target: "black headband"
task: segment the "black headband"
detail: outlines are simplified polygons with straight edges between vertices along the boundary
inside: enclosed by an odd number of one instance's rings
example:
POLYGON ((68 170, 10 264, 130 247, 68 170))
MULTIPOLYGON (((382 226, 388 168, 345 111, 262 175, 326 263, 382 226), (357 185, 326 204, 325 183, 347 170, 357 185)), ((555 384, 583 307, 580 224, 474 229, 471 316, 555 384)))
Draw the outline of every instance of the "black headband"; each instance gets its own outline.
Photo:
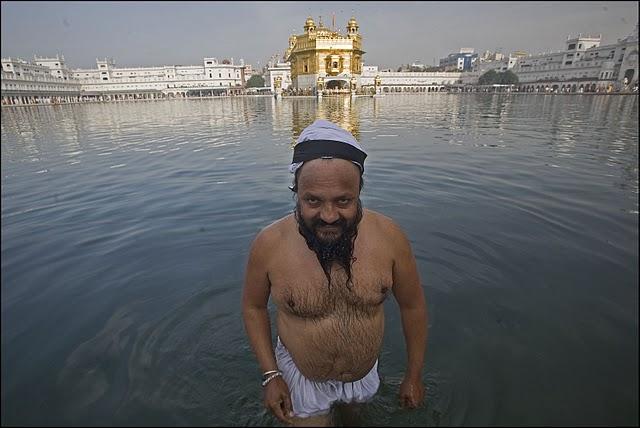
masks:
POLYGON ((367 154, 360 150, 350 144, 338 141, 330 140, 307 140, 294 145, 294 150, 293 163, 308 161, 319 158, 326 157, 339 158, 353 161, 359 164, 361 168, 361 174, 364 170, 364 162, 367 154))

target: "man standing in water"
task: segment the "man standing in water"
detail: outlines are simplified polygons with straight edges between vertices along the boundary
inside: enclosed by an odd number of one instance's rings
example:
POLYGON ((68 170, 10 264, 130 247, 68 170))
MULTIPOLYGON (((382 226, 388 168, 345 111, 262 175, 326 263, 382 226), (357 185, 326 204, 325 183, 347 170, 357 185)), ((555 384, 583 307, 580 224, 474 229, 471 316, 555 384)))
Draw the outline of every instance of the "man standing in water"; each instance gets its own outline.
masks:
POLYGON ((246 271, 242 302, 244 323, 251 345, 263 372, 264 404, 282 422, 299 426, 326 426, 332 424, 330 412, 334 404, 346 410, 371 399, 379 388, 378 361, 384 330, 383 301, 392 292, 400 308, 408 362, 400 393, 401 405, 413 408, 419 406, 425 396, 422 375, 427 336, 427 309, 414 257, 407 237, 392 220, 376 212, 361 207, 360 196, 366 153, 351 134, 328 121, 318 120, 302 131, 295 148, 290 172, 294 174, 295 212, 262 229, 252 244, 246 271), (277 342, 274 353, 267 304, 271 294, 277 307, 277 342))

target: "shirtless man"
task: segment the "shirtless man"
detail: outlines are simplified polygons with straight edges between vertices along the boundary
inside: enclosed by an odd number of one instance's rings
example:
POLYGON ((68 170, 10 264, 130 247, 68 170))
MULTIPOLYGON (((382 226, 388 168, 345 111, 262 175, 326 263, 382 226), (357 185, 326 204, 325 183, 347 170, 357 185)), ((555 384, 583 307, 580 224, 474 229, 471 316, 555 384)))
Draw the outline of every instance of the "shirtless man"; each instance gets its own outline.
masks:
POLYGON ((427 309, 414 257, 406 236, 391 219, 361 206, 360 195, 366 153, 351 134, 328 121, 318 120, 302 131, 294 150, 294 159, 289 169, 295 176, 292 188, 296 195, 296 209, 293 213, 264 228, 255 238, 250 251, 243 292, 243 319, 249 340, 263 373, 264 405, 283 423, 299 426, 326 426, 331 424, 330 410, 334 406, 368 401, 375 395, 380 383, 377 369, 384 328, 383 303, 389 293, 393 294, 400 308, 408 361, 404 379, 400 387, 400 404, 411 408, 418 407, 424 398, 422 375, 427 336, 427 309), (274 352, 267 304, 271 294, 277 307, 277 342, 274 352))

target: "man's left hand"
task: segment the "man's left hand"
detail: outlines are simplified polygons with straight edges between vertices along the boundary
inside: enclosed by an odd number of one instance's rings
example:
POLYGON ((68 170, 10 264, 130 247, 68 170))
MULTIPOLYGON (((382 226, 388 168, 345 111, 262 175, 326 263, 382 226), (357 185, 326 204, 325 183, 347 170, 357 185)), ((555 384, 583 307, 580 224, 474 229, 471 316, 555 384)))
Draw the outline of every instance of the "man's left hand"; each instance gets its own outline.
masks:
POLYGON ((399 396, 401 407, 416 408, 422 404, 424 397, 424 386, 420 377, 408 377, 406 375, 400 387, 399 396))

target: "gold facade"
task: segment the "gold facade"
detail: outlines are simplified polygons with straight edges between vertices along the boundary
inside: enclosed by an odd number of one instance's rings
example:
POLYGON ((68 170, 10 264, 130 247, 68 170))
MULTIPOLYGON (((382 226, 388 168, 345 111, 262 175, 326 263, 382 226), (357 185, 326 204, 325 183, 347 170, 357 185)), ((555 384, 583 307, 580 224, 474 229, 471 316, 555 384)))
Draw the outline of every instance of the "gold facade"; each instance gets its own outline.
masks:
POLYGON ((358 32, 359 28, 356 20, 352 17, 349 21, 346 28, 346 35, 324 27, 320 20, 318 27, 310 16, 306 21, 303 34, 290 36, 288 49, 286 50, 285 59, 291 63, 291 78, 296 88, 307 87, 317 87, 321 81, 325 88, 333 80, 344 79, 347 87, 352 87, 351 79, 362 73, 362 60, 364 52, 362 48, 362 37, 358 32))

